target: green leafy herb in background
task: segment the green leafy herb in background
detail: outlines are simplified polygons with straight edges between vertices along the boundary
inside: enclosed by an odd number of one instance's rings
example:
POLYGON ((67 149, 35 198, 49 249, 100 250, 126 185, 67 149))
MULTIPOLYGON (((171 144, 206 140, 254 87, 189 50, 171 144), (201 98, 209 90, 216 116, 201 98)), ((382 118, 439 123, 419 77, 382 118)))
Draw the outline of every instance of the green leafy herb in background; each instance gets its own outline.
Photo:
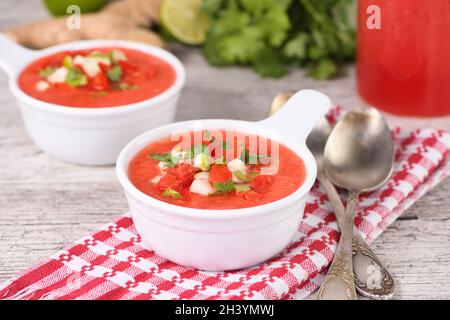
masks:
POLYGON ((328 79, 337 74, 341 65, 346 62, 353 59, 355 48, 355 26, 354 22, 355 0, 205 0, 203 8, 211 17, 212 25, 208 33, 203 49, 203 53, 210 64, 217 66, 223 66, 235 64, 250 66, 263 77, 280 77, 286 74, 289 65, 296 65, 306 67, 310 75, 318 79, 328 79))

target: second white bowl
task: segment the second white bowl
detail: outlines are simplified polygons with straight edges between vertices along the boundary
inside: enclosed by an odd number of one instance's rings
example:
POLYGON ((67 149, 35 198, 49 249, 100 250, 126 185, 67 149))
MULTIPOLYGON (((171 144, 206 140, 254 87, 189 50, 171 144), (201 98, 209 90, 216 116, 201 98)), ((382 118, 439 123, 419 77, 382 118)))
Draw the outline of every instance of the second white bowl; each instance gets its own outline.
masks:
POLYGON ((22 47, 0 34, 0 66, 8 72, 10 90, 17 99, 23 118, 25 126, 33 142, 44 151, 54 157, 68 162, 83 165, 106 165, 115 163, 118 155, 123 147, 131 140, 140 134, 150 129, 169 123, 173 121, 180 92, 185 82, 185 71, 183 65, 174 55, 162 49, 139 43, 115 40, 92 40, 68 43, 37 51, 30 50, 22 47), (122 106, 101 108, 81 108, 62 106, 49 103, 36 99, 24 93, 17 84, 17 79, 24 67, 37 59, 60 51, 96 48, 102 47, 122 47, 138 50, 160 58, 170 64, 176 72, 176 81, 171 87, 159 95, 140 102, 122 106))

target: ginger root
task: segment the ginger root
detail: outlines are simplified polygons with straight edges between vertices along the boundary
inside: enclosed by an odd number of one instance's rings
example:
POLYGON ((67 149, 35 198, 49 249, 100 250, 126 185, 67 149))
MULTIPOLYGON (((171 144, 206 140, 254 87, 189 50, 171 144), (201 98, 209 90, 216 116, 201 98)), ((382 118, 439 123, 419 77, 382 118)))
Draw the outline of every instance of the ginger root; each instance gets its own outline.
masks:
POLYGON ((159 11, 162 0, 121 0, 111 2, 99 12, 86 14, 81 15, 81 25, 80 29, 69 29, 66 25, 67 17, 54 18, 40 21, 17 27, 6 30, 5 34, 20 44, 35 49, 39 49, 66 42, 89 39, 116 39, 138 41, 153 45, 163 47, 164 43, 159 35, 149 29, 154 23, 159 23, 159 11))

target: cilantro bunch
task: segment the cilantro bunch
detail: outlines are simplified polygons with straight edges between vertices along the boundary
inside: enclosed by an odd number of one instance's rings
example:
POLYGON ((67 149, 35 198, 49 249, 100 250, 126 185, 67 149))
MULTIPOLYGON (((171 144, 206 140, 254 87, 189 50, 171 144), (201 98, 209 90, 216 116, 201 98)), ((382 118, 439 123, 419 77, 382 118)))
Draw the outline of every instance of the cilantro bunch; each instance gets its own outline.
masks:
POLYGON ((207 36, 203 49, 204 55, 209 63, 216 66, 223 66, 236 64, 250 66, 259 74, 264 77, 281 77, 286 73, 290 64, 308 68, 310 75, 318 79, 328 79, 337 74, 342 64, 353 59, 355 50, 355 0, 204 0, 203 8, 211 18, 212 24, 207 36))

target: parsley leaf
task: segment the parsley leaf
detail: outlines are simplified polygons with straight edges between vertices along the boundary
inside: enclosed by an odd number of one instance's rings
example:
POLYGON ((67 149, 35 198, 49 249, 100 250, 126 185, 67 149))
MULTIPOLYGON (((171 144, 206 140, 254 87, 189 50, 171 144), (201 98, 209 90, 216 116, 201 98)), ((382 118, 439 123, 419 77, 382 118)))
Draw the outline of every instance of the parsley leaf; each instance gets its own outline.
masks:
POLYGON ((153 160, 159 161, 167 163, 168 166, 172 168, 175 167, 178 162, 178 159, 176 159, 172 158, 171 153, 161 153, 163 154, 155 153, 151 153, 150 156, 153 160))
POLYGON ((119 82, 122 76, 122 69, 120 65, 115 65, 107 72, 107 76, 110 81, 113 82, 119 82))
POLYGON ((88 81, 87 82, 87 77, 80 71, 78 69, 70 68, 66 76, 65 81, 67 84, 73 87, 77 87, 87 85, 88 81))
POLYGON ((151 155, 150 155, 152 159, 159 161, 167 162, 171 161, 171 154, 169 153, 161 153, 163 154, 155 153, 151 153, 151 155))
POLYGON ((309 41, 309 36, 307 33, 301 32, 300 33, 296 35, 287 42, 284 47, 283 51, 285 56, 289 58, 293 58, 302 59, 306 58, 308 39, 309 41))
POLYGON ((309 75, 319 79, 328 79, 339 73, 339 68, 346 62, 354 59, 355 52, 356 16, 356 0, 204 0, 203 9, 210 17, 212 24, 203 47, 203 54, 209 63, 216 66, 224 66, 236 64, 250 66, 263 77, 280 77, 286 74, 288 65, 293 64, 309 68, 309 75))
POLYGON ((213 183, 213 187, 216 194, 222 194, 231 192, 235 190, 235 186, 233 182, 230 180, 225 181, 227 182, 217 182, 217 181, 213 183))

